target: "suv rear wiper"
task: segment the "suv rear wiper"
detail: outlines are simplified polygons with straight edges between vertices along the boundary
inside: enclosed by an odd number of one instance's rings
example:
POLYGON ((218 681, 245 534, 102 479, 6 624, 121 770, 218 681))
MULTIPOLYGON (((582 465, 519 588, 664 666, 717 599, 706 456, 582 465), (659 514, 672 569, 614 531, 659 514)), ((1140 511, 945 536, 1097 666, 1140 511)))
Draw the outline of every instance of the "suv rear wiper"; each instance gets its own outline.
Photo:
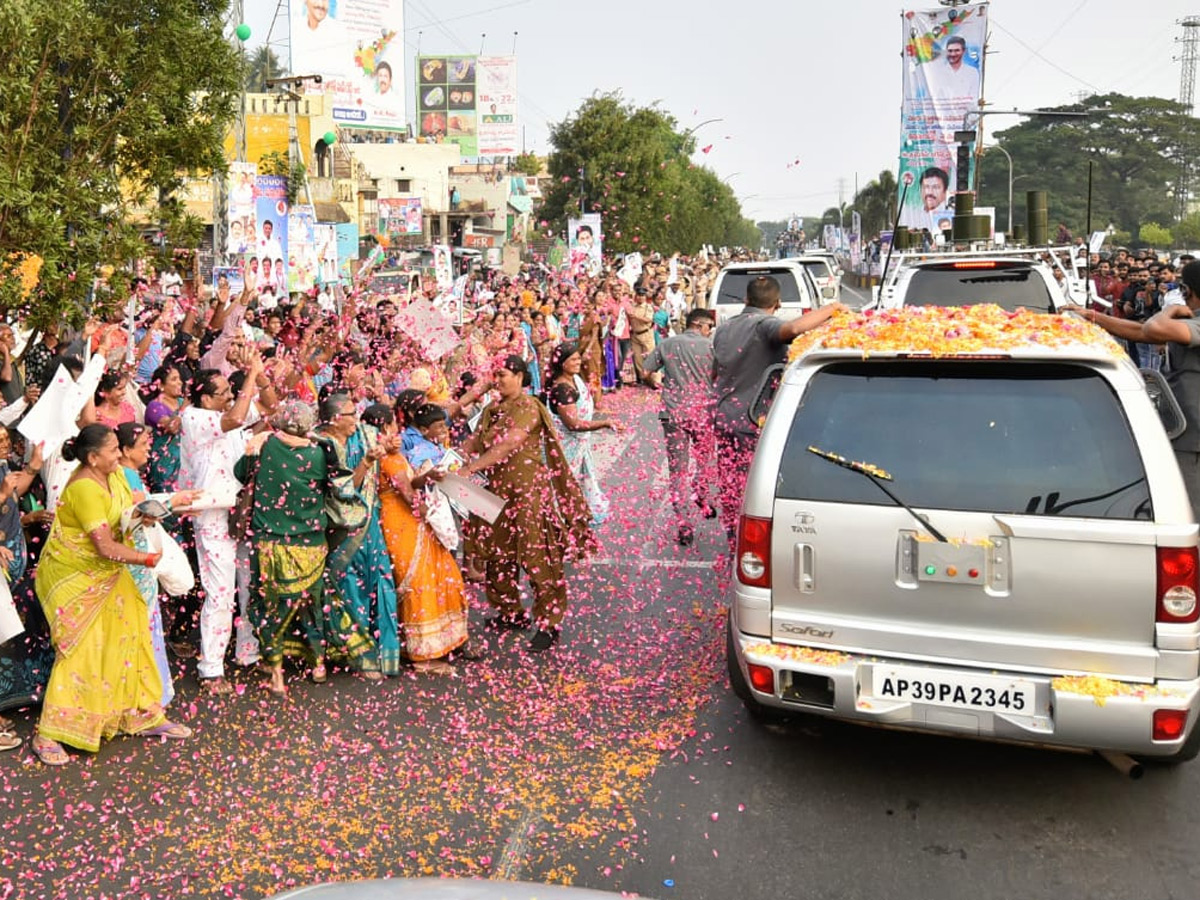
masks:
POLYGON ((839 466, 862 474, 875 484, 892 500, 911 514, 915 520, 939 542, 949 543, 947 538, 941 533, 924 517, 920 515, 881 482, 893 480, 890 473, 870 463, 852 461, 832 452, 825 451, 810 445, 806 449, 815 455, 839 466))
MULTIPOLYGON (((1059 502, 1060 492, 1052 491, 1045 496, 1045 504, 1044 515, 1057 515, 1073 507, 1108 499, 1117 495, 1129 489, 1146 480, 1144 476, 1130 482, 1105 493, 1073 500, 1063 503, 1059 502)), ((1026 514, 1034 515, 1038 513, 1038 507, 1042 505, 1042 495, 1036 495, 1030 498, 1025 510, 1026 514)))

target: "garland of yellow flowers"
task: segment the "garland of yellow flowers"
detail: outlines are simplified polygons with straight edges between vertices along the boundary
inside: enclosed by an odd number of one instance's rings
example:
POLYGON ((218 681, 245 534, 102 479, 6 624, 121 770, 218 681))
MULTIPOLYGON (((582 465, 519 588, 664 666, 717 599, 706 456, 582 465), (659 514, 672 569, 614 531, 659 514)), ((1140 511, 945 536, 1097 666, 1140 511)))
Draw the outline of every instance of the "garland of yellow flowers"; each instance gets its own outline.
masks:
POLYGON ((896 309, 838 313, 822 326, 799 336, 790 345, 789 362, 816 348, 861 350, 865 358, 871 352, 905 352, 926 354, 937 357, 1032 347, 1094 346, 1117 356, 1125 352, 1103 329, 1073 316, 1037 313, 1022 309, 1010 312, 992 303, 963 307, 907 306, 896 309))

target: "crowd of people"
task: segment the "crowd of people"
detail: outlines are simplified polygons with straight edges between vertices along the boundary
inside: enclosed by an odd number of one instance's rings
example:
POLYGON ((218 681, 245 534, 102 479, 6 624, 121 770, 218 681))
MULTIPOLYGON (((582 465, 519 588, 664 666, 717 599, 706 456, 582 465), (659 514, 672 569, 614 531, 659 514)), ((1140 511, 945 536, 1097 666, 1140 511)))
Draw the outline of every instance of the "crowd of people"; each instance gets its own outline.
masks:
MULTIPOLYGON (((128 305, 73 332, 53 328, 27 335, 0 326, 0 547, 12 600, 25 629, 0 652, 0 709, 17 697, 42 699, 31 749, 48 766, 69 762, 68 748, 93 752, 116 733, 186 739, 191 729, 167 717, 181 660, 194 660, 202 691, 218 696, 234 692, 227 666, 256 667, 272 694, 286 695, 289 670, 323 683, 335 665, 377 682, 409 669, 437 676, 486 654, 486 645, 469 632, 468 585, 477 581, 494 614, 485 627, 529 632, 528 651, 539 654, 556 646, 568 607, 566 565, 594 551, 597 529, 612 515, 591 444, 596 431, 621 427, 601 411, 616 390, 664 391, 664 423, 680 545, 690 545, 695 516, 715 516, 713 412, 719 392, 712 386, 708 336, 714 323, 703 299, 721 260, 650 257, 634 276, 606 269, 598 277, 527 267, 515 277, 489 272, 470 287, 470 307, 452 349, 437 349, 397 326, 398 297, 347 294, 331 313, 304 294, 264 308, 251 271, 242 293, 161 290, 166 278, 137 282, 128 305), (451 477, 482 483, 500 508, 489 517, 441 491, 451 477), (527 582, 533 605, 522 604, 522 581, 527 582)), ((0 749, 20 746, 13 724, 0 717, 0 749)))

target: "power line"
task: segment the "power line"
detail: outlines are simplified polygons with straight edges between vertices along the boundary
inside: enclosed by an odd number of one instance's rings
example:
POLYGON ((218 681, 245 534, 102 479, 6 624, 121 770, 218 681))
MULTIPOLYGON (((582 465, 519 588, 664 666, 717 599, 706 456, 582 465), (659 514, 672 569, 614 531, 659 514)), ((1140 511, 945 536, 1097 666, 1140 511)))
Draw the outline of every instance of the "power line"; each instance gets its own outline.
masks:
POLYGON ((993 16, 991 24, 1006 34, 1040 60, 1062 74, 1090 88, 1096 93, 1103 93, 1102 89, 1082 78, 1073 74, 1046 57, 1003 26, 993 16))
MULTIPOLYGON (((452 22, 483 15, 493 12, 513 7, 527 5, 533 0, 515 0, 515 2, 511 2, 470 13, 442 19, 442 23, 452 22)), ((415 25, 410 25, 405 27, 405 31, 414 30, 427 27, 435 23, 432 19, 431 21, 415 25)))
MULTIPOLYGON (((1090 0, 1082 0, 1077 6, 1042 42, 1035 50, 1031 50, 1031 54, 1040 56, 1040 51, 1048 45, 1087 4, 1090 0)), ((1008 80, 1002 83, 996 90, 1001 90, 1017 76, 1025 67, 1029 63, 1027 58, 1010 76, 1008 80)))

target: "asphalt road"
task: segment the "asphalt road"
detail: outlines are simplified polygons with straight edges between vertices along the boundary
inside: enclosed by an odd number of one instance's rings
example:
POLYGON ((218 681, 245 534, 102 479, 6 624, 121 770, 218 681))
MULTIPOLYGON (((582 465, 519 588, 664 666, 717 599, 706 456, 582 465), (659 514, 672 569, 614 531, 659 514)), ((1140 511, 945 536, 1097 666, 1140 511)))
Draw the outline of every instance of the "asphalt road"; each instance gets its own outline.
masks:
MULTIPOLYGON (((1200 764, 1150 769, 1141 781, 1129 781, 1097 758, 805 721, 766 727, 749 720, 724 683, 722 589, 714 564, 725 544, 716 522, 698 520, 695 546, 678 548, 666 497, 654 395, 635 388, 615 401, 630 429, 602 439, 600 459, 617 513, 604 530, 601 556, 573 575, 572 608, 561 648, 537 658, 524 653, 521 635, 492 636, 489 660, 461 664, 455 680, 405 675, 380 687, 336 671, 326 686, 307 685, 296 671, 288 701, 272 700, 252 672, 235 674, 243 693, 223 701, 199 697, 187 666, 174 712, 197 730, 187 743, 114 739, 93 760, 76 757, 65 770, 47 770, 23 750, 0 757, 4 833, 0 840, 0 897, 263 897, 302 883, 399 875, 445 875, 549 881, 684 900, 807 898, 1195 898, 1200 891, 1198 796, 1200 764)), ((27 735, 34 716, 16 716, 27 735)))

